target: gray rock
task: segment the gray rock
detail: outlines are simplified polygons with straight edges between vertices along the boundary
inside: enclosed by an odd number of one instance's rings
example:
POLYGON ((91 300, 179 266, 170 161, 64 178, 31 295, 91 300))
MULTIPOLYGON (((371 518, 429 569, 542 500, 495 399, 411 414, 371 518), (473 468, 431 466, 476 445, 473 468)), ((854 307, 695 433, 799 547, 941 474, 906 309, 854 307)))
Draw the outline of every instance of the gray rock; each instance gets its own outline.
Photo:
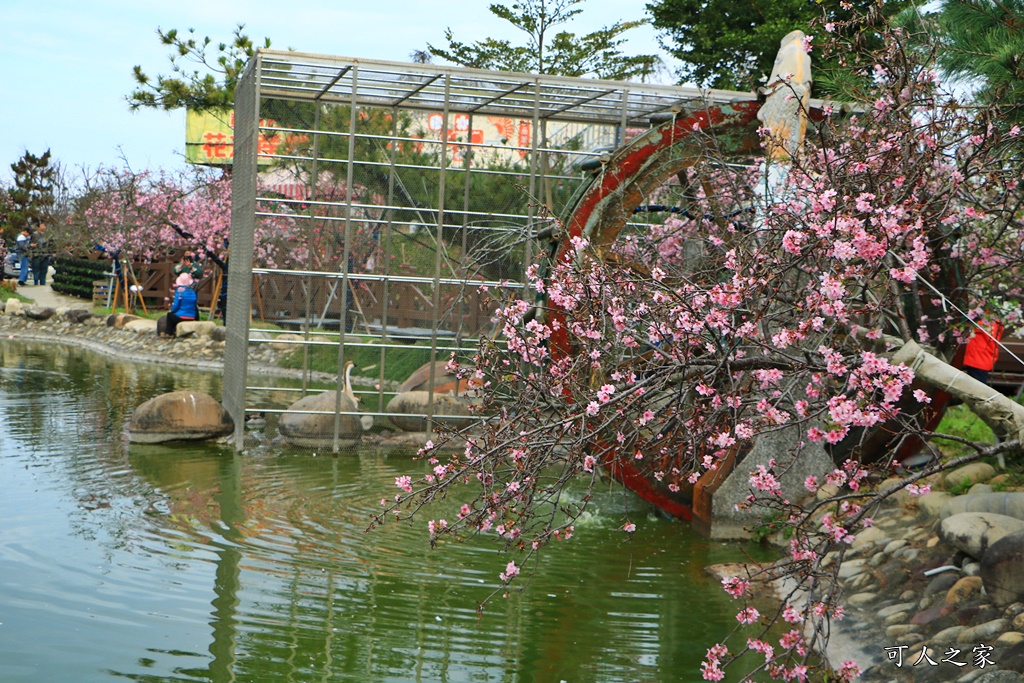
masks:
POLYGON ((863 530, 856 534, 855 540, 852 544, 852 548, 856 550, 863 550, 874 546, 887 544, 891 539, 884 530, 874 527, 863 530))
POLYGON ((837 574, 838 578, 845 580, 853 577, 864 572, 867 560, 863 559, 846 560, 839 569, 837 574))
POLYGON ((26 318, 40 321, 47 320, 54 316, 56 312, 54 308, 39 306, 29 306, 24 308, 24 314, 26 318))
POLYGON ((983 670, 983 675, 976 679, 975 683, 1024 683, 1024 675, 1014 671, 1007 671, 1003 670, 995 671, 987 671, 983 670))
POLYGON ((940 593, 944 595, 960 578, 960 573, 953 571, 941 574, 934 577, 924 590, 924 594, 928 596, 940 593))
POLYGON ((1000 514, 1024 520, 1024 492, 1000 492, 996 493, 986 493, 970 494, 951 498, 941 507, 940 516, 946 517, 965 512, 984 512, 1000 514))
MULTIPOLYGON (((336 417, 335 412, 340 400, 340 413, 357 413, 357 405, 343 393, 335 391, 327 391, 322 393, 309 395, 293 403, 282 416, 279 425, 279 431, 286 442, 294 446, 313 448, 333 448, 336 417)), ((339 446, 353 446, 360 439, 363 430, 358 415, 341 415, 338 421, 339 446)))
POLYGON ((887 626, 891 625, 902 624, 909 622, 911 616, 909 612, 905 611, 903 611, 892 614, 883 620, 883 624, 887 626))
MULTIPOLYGON (((397 394, 388 404, 387 412, 399 414, 388 418, 396 427, 408 432, 426 431, 427 421, 425 416, 428 411, 429 391, 411 391, 397 394)), ((477 422, 479 418, 474 416, 471 410, 472 400, 466 397, 444 394, 434 394, 433 414, 440 417, 435 417, 435 423, 442 423, 455 428, 467 427, 477 422)))
POLYGON ((5 302, 4 313, 7 315, 21 315, 23 312, 23 306, 20 300, 14 298, 10 298, 5 302))
POLYGON ((955 486, 960 484, 966 480, 973 484, 986 482, 993 478, 996 474, 995 468, 986 463, 974 462, 947 473, 944 480, 947 486, 955 486))
POLYGON ((916 607, 915 603, 911 602, 903 602, 880 609, 877 613, 877 617, 881 619, 885 619, 893 615, 903 612, 914 610, 916 607))
POLYGON ((129 441, 136 443, 159 443, 182 440, 202 440, 224 436, 233 433, 233 423, 229 415, 218 402, 206 394, 196 391, 179 391, 160 395, 140 405, 134 412, 129 427, 129 441))
POLYGON ((283 351, 289 351, 298 348, 295 344, 296 342, 300 343, 305 340, 304 336, 292 333, 277 334, 269 345, 272 348, 283 351))
POLYGON ((87 309, 75 308, 68 308, 64 309, 58 309, 58 316, 74 324, 79 324, 83 322, 88 318, 94 316, 87 309))
POLYGON ((1002 670, 1011 670, 1019 672, 1024 672, 1024 641, 1005 649, 1000 655, 999 659, 995 660, 1002 670))
POLYGON ((900 645, 912 645, 924 641, 926 637, 922 634, 917 632, 909 632, 897 637, 896 643, 900 645))
POLYGON ((1001 538, 1013 532, 1024 530, 1024 520, 993 513, 967 512, 950 516, 942 520, 939 527, 939 535, 947 543, 975 558, 980 558, 989 547, 1001 538))
POLYGON ((156 334, 157 330, 157 321, 143 318, 138 318, 124 322, 123 329, 142 334, 156 334))
POLYGON ((945 645, 956 642, 960 634, 965 630, 964 626, 956 625, 942 630, 935 634, 931 639, 933 643, 945 645))
POLYGON ((966 562, 962 568, 962 572, 964 576, 978 576, 980 572, 980 564, 977 562, 966 562))
POLYGON ((132 321, 142 319, 138 316, 124 313, 115 313, 108 316, 106 320, 107 327, 122 328, 128 323, 132 321))
POLYGON ((993 639, 1003 632, 1007 626, 1007 621, 1004 619, 996 619, 965 630, 957 638, 957 642, 985 642, 993 639))
MULTIPOLYGON (((962 676, 956 679, 956 683, 976 683, 987 673, 991 674, 998 668, 993 665, 991 665, 982 669, 976 669, 968 672, 962 676)), ((964 667, 964 671, 970 669, 970 667, 964 667)))
POLYGON ((1006 606, 1024 597, 1024 531, 1018 531, 1004 536, 991 545, 982 558, 980 565, 980 575, 986 590, 994 603, 999 606, 1006 606))
POLYGON ((975 484, 968 490, 967 495, 975 495, 985 493, 991 493, 995 491, 992 486, 988 484, 982 483, 975 484))
POLYGON ((214 329, 218 326, 212 321, 183 321, 178 323, 175 329, 175 336, 180 338, 192 336, 201 337, 209 337, 214 329))
POLYGON ((932 517, 939 516, 947 502, 954 498, 946 492, 936 491, 917 497, 918 509, 926 515, 932 517))
POLYGON ((888 626, 885 630, 885 636, 889 639, 894 638, 919 631, 919 626, 908 624, 895 624, 888 626))
POLYGON ((892 555, 896 551, 908 545, 907 541, 903 539, 896 539, 887 544, 883 550, 884 553, 892 555))
POLYGON ((965 667, 961 670, 966 672, 956 679, 956 683, 973 683, 986 673, 986 671, 982 669, 975 669, 971 670, 970 667, 965 667))
POLYGON ((864 593, 858 593, 853 595, 848 598, 847 603, 853 607, 863 607, 875 601, 878 597, 877 593, 866 592, 864 593))
POLYGON ((1016 645, 1024 641, 1024 633, 1017 631, 1006 631, 997 638, 994 645, 999 646, 1009 646, 1016 645))
POLYGON ((921 553, 920 549, 914 548, 905 548, 898 552, 896 556, 906 563, 911 563, 917 560, 921 553))

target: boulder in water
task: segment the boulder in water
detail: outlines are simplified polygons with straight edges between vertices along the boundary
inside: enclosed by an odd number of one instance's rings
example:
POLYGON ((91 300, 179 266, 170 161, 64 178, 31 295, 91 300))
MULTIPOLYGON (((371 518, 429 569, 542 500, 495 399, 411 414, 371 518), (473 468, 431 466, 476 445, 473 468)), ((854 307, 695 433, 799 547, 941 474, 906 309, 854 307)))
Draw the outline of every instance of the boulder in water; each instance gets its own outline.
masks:
MULTIPOLYGON (((292 404, 282 416, 278 429, 285 441, 291 445, 310 448, 332 448, 334 443, 335 412, 339 396, 338 391, 328 391, 318 394, 309 395, 292 404)), ((353 446, 360 438, 363 430, 358 415, 341 415, 339 429, 339 446, 353 446)), ((350 398, 341 393, 340 398, 340 411, 354 413, 359 409, 350 398)))
POLYGON ((397 389, 398 394, 420 391, 427 392, 430 388, 430 372, 433 364, 434 376, 433 385, 435 394, 462 394, 473 388, 469 379, 459 379, 448 372, 447 367, 448 361, 438 361, 425 364, 412 373, 397 389))
MULTIPOLYGON (((410 391, 397 394, 389 403, 387 409, 391 422, 398 428, 408 432, 421 432, 427 430, 427 415, 430 395, 428 391, 410 391)), ((444 424, 450 427, 461 428, 474 424, 478 419, 471 412, 472 401, 468 397, 434 393, 433 411, 434 419, 435 424, 444 424)))
POLYGON ((185 390, 163 394, 140 405, 133 414, 129 428, 129 440, 134 443, 159 443, 182 440, 203 440, 232 434, 234 427, 232 419, 217 401, 205 393, 185 390))

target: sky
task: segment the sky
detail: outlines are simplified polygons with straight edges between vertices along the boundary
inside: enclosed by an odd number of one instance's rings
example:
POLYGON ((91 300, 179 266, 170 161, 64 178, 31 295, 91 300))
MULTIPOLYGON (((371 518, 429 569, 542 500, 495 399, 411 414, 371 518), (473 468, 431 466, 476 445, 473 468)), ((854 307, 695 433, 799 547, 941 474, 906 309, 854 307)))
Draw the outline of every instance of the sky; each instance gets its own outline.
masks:
MULTIPOLYGON (((87 0, 0 0, 0 127, 0 184, 9 184, 12 176, 9 166, 27 151, 37 155, 50 148, 52 156, 72 172, 105 166, 176 169, 184 166, 184 110, 167 113, 152 110, 130 111, 125 98, 134 88, 132 69, 139 64, 149 76, 169 73, 168 48, 160 44, 155 29, 194 29, 197 37, 208 36, 216 42, 228 41, 239 22, 255 43, 271 37, 272 48, 357 58, 408 61, 410 53, 431 43, 442 46, 447 27, 463 42, 489 37, 519 40, 526 36, 487 11, 491 0, 302 0, 295 2, 269 2, 265 0, 87 0)), ((584 0, 582 15, 560 28, 582 35, 618 21, 644 18, 646 0, 584 0)), ((638 53, 659 52, 655 30, 645 25, 631 32, 624 51, 638 53)), ((672 59, 662 54, 671 69, 672 59)), ((671 73, 661 78, 670 83, 671 73)))

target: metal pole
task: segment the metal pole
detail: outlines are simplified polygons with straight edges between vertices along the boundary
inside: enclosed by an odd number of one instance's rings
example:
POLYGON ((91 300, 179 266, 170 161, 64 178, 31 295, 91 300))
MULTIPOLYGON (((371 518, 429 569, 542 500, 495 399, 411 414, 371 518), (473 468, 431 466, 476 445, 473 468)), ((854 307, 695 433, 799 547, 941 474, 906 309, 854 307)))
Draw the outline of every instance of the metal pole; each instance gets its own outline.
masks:
POLYGON ((383 262, 384 266, 384 277, 382 285, 381 320, 381 336, 382 346, 380 350, 378 400, 378 407, 382 413, 385 408, 383 396, 384 389, 386 350, 382 344, 387 344, 388 338, 387 324, 389 312, 392 237, 396 163, 398 128, 399 109, 395 106, 392 110, 392 139, 389 157, 389 169, 387 205, 383 262))
POLYGON ((427 421, 427 431, 431 436, 433 432, 434 398, 435 366, 437 358, 437 333, 440 303, 440 281, 442 254, 445 201, 448 143, 448 119, 450 111, 450 97, 451 75, 447 74, 445 78, 445 90, 441 134, 440 157, 440 179, 439 177, 435 267, 432 302, 433 307, 428 392, 427 421))
MULTIPOLYGON (((469 257, 468 252, 468 225, 469 219, 468 215, 470 202, 470 188, 473 147, 467 145, 464 160, 464 192, 463 215, 461 237, 461 275, 464 280, 468 278, 469 257)), ((455 345, 461 347, 464 320, 466 311, 465 297, 460 295, 459 314, 459 320, 456 329, 456 341, 455 345)), ((472 143, 473 119, 473 114, 469 113, 467 136, 467 142, 472 143)), ((463 284, 463 291, 467 285, 463 284)))
POLYGON ((333 443, 333 452, 337 453, 340 449, 341 407, 341 398, 344 381, 344 353, 346 333, 349 273, 349 261, 351 242, 351 220, 354 174, 355 132, 357 121, 358 101, 357 96, 358 74, 358 64, 351 70, 350 122, 348 148, 344 237, 344 247, 342 257, 342 277, 340 302, 339 335, 337 370, 335 412, 333 443))
POLYGON ((625 135, 628 119, 628 111, 629 89, 624 87, 622 94, 622 104, 620 120, 620 125, 617 138, 617 146, 620 147, 625 144, 625 135))
POLYGON ((531 237, 531 232, 534 228, 535 216, 535 205, 539 155, 538 150, 540 146, 539 142, 540 100, 540 78, 535 79, 533 112, 531 136, 530 167, 528 218, 524 251, 523 271, 521 275, 523 284, 524 299, 529 299, 527 279, 525 272, 532 261, 532 253, 533 241, 531 237))
MULTIPOLYGON (((312 285, 309 276, 304 276, 306 299, 305 324, 305 343, 303 349, 301 396, 305 397, 307 393, 309 374, 309 346, 311 327, 312 285)), ((319 148, 319 130, 321 111, 321 105, 318 100, 315 104, 312 156, 312 164, 310 178, 310 200, 315 203, 317 197, 319 148)), ((307 234, 307 252, 308 258, 307 269, 312 269, 313 264, 315 225, 315 204, 311 204, 309 208, 309 214, 307 234)))

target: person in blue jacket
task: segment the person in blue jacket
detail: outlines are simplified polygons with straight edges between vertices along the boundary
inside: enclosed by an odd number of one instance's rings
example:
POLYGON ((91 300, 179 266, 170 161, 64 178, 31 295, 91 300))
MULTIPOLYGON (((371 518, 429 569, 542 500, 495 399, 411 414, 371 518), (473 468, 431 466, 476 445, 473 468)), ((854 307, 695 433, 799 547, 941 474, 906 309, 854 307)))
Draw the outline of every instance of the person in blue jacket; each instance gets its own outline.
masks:
POLYGON ((170 311, 166 317, 166 326, 161 326, 164 334, 175 337, 177 324, 184 320, 198 320, 198 308, 196 292, 192 289, 193 279, 189 273, 181 273, 175 282, 174 291, 174 297, 170 311))

